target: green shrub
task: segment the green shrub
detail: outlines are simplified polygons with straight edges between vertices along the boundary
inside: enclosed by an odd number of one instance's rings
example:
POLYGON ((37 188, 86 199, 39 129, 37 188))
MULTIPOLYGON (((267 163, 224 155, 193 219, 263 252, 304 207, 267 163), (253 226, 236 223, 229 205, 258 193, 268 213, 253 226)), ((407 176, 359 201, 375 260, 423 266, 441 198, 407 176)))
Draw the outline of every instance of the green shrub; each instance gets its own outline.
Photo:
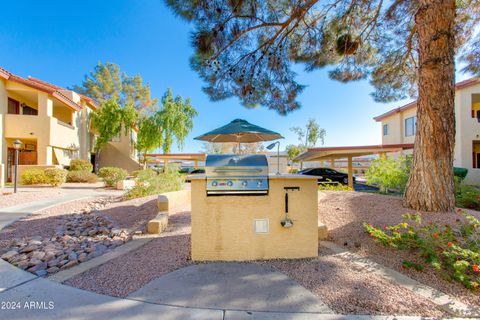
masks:
POLYGON ((45 175, 44 170, 40 169, 28 169, 24 171, 23 171, 20 178, 20 183, 24 185, 28 185, 45 184, 47 183, 47 179, 45 175))
POLYGON ((456 206, 458 207, 472 209, 476 210, 480 210, 480 190, 477 186, 466 185, 461 182, 460 178, 455 177, 455 190, 456 206))
POLYGON ((128 175, 127 171, 121 168, 113 167, 104 167, 99 170, 99 176, 104 180, 105 184, 109 187, 114 187, 118 181, 124 180, 128 175))
POLYGON ((135 180, 137 184, 133 188, 127 191, 125 195, 126 199, 130 199, 173 191, 177 191, 181 189, 183 181, 183 177, 177 170, 176 166, 171 165, 167 167, 166 172, 158 174, 156 171, 149 169, 139 171, 135 180))
POLYGON ((83 170, 84 171, 70 171, 68 172, 66 181, 68 182, 89 183, 94 183, 98 181, 98 176, 93 173, 92 172, 83 170))
POLYGON ((70 163, 69 170, 72 171, 83 171, 92 172, 93 170, 93 165, 87 160, 77 159, 73 159, 75 160, 71 160, 70 163))
POLYGON ((330 181, 327 183, 322 183, 318 185, 318 190, 338 191, 354 191, 353 188, 349 187, 348 185, 344 185, 340 183, 332 183, 332 180, 328 179, 330 181))
MULTIPOLYGON (((446 275, 453 280, 461 282, 466 288, 475 289, 480 287, 480 272, 479 268, 480 262, 480 232, 480 221, 461 209, 457 209, 459 215, 454 226, 448 224, 440 226, 434 223, 422 225, 421 214, 403 214, 404 222, 391 226, 384 226, 383 229, 364 223, 365 231, 377 242, 385 246, 402 250, 409 250, 414 254, 424 259, 425 264, 430 266, 436 270, 442 275, 446 275)), ((423 265, 404 260, 403 268, 413 268, 419 271, 423 270, 423 265)))
POLYGON ((464 168, 456 167, 453 168, 454 176, 460 178, 460 180, 464 180, 468 173, 468 169, 464 168))
POLYGON ((388 192, 389 189, 397 190, 403 193, 407 183, 410 172, 411 162, 410 158, 402 156, 395 158, 381 157, 373 161, 370 168, 366 173, 365 176, 369 184, 373 184, 378 186, 381 192, 388 192))
POLYGON ((46 179, 46 183, 50 184, 52 186, 56 187, 66 182, 66 179, 68 171, 63 169, 55 168, 48 168, 44 170, 44 172, 46 179))

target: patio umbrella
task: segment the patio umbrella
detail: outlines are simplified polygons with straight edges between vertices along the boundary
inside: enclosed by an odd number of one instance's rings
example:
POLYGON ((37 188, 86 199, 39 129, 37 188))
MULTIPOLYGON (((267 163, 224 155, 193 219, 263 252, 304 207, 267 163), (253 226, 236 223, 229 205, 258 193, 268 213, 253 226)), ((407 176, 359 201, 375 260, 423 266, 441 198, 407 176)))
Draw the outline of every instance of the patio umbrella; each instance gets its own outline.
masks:
POLYGON ((256 142, 283 139, 284 137, 277 133, 250 123, 242 119, 236 119, 226 125, 213 130, 193 139, 211 142, 226 142, 247 143, 252 143, 256 142))

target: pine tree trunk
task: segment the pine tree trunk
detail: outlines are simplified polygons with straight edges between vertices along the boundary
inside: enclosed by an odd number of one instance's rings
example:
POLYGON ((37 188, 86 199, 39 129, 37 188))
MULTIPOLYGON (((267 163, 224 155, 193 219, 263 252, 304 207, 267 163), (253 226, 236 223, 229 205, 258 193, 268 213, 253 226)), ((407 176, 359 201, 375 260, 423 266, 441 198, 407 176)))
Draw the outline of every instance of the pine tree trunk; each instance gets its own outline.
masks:
POLYGON ((404 205, 416 210, 433 211, 452 211, 455 205, 453 171, 453 157, 455 138, 454 89, 455 78, 454 73, 454 34, 455 0, 419 0, 420 8, 415 18, 418 35, 419 48, 419 94, 417 104, 417 129, 413 157, 412 169, 407 186, 404 199, 404 205))

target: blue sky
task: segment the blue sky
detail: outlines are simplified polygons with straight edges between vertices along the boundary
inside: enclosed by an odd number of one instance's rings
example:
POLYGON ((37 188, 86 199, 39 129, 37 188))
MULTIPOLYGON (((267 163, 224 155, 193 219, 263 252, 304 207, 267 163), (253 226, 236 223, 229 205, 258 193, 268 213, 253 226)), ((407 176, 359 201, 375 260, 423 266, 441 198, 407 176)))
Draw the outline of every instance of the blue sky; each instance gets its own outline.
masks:
MULTIPOLYGON (((299 98, 302 108, 286 116, 281 116, 265 108, 244 109, 235 98, 219 102, 211 102, 201 89, 202 81, 189 67, 189 58, 192 52, 189 35, 192 26, 174 16, 161 0, 115 0, 49 1, 23 1, 19 0, 2 3, 3 14, 0 24, 0 66, 20 76, 33 76, 61 86, 80 84, 84 76, 99 62, 112 62, 118 64, 128 75, 139 74, 151 85, 153 96, 161 97, 169 86, 173 92, 192 99, 192 103, 199 112, 193 131, 186 140, 183 152, 199 152, 202 144, 192 138, 220 126, 236 118, 242 118, 280 133, 287 139, 282 141, 282 148, 288 144, 297 142, 297 138, 288 128, 295 126, 304 126, 308 118, 314 118, 327 131, 325 146, 381 144, 380 125, 371 118, 409 101, 400 101, 393 104, 376 104, 369 94, 372 90, 367 81, 344 84, 330 80, 325 70, 308 73, 300 71, 298 81, 308 86, 299 98)), ((458 74, 456 79, 461 80, 468 76, 458 74)), ((172 151, 178 151, 176 145, 172 151)))

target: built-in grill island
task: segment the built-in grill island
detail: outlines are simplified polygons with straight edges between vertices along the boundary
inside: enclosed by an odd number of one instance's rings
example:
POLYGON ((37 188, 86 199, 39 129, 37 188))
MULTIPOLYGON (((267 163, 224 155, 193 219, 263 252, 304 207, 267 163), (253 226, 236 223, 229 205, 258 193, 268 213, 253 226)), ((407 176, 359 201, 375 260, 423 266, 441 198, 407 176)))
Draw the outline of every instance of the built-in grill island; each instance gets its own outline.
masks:
POLYGON ((191 247, 192 260, 199 261, 238 261, 281 258, 297 258, 314 257, 318 255, 318 194, 316 177, 304 175, 268 175, 268 164, 266 155, 207 155, 205 175, 190 175, 192 200, 191 219, 192 228, 191 247))
POLYGON ((268 172, 268 162, 265 155, 257 154, 253 155, 208 155, 206 161, 205 167, 206 181, 206 192, 208 196, 219 195, 264 195, 268 194, 269 187, 268 172))

